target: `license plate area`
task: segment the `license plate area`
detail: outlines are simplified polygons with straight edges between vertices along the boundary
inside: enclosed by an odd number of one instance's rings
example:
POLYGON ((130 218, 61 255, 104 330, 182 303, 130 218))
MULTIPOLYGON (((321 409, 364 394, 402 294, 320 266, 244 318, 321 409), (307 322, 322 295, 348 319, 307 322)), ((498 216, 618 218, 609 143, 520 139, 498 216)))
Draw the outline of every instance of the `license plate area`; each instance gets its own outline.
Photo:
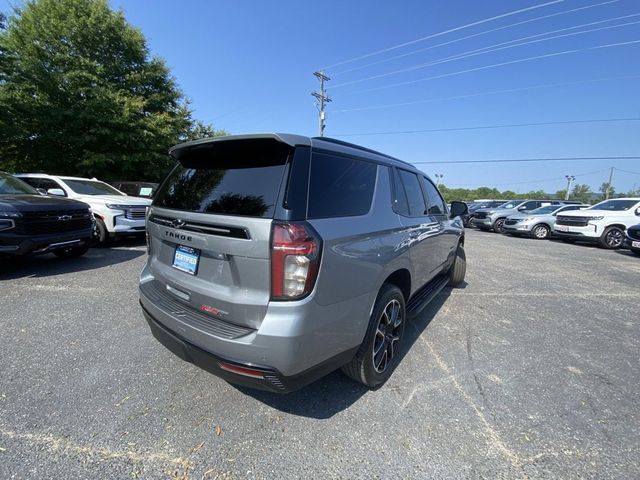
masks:
POLYGON ((640 241, 632 241, 632 247, 636 248, 640 248, 640 241))
POLYGON ((567 232, 569 231, 569 227, 565 226, 556 226, 556 230, 559 231, 563 232, 567 232))
POLYGON ((186 246, 178 245, 175 250, 173 260, 172 266, 181 271, 192 275, 196 275, 198 269, 200 254, 199 250, 186 246))

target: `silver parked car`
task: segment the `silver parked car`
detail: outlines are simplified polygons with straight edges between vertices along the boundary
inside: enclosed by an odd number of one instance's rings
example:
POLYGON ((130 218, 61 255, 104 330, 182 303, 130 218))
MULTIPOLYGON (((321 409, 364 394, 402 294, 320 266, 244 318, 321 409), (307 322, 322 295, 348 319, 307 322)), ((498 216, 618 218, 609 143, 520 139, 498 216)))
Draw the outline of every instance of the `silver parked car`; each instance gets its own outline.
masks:
POLYGON ((479 209, 475 212, 473 225, 486 232, 492 230, 497 233, 504 233, 504 225, 506 218, 514 214, 523 213, 527 214, 534 210, 544 206, 551 205, 574 204, 579 202, 560 200, 514 200, 503 204, 496 208, 479 209))
POLYGON ((153 335, 175 354, 233 383, 279 392, 292 391, 342 366, 347 375, 371 388, 384 383, 399 360, 407 317, 420 311, 444 286, 462 284, 466 267, 463 224, 459 216, 467 212, 466 204, 453 201, 450 212, 433 182, 412 165, 382 154, 337 140, 281 134, 264 134, 200 140, 179 145, 169 151, 178 163, 156 192, 147 220, 149 256, 140 278, 140 301, 153 335))
POLYGON ((552 234, 557 214, 574 210, 581 210, 589 207, 589 205, 583 204, 570 205, 550 205, 538 208, 527 213, 520 213, 507 217, 503 224, 504 233, 515 235, 526 235, 538 239, 546 239, 552 234))

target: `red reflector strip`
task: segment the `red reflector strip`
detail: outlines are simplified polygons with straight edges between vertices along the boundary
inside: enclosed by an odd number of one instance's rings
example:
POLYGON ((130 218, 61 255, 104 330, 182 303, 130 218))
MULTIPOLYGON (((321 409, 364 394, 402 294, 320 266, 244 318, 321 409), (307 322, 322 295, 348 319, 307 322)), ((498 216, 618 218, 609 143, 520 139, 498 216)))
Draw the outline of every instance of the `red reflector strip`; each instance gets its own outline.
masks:
POLYGON ((219 362, 218 364, 220 368, 226 371, 254 378, 264 379, 264 374, 262 371, 244 367, 242 367, 226 363, 219 362))

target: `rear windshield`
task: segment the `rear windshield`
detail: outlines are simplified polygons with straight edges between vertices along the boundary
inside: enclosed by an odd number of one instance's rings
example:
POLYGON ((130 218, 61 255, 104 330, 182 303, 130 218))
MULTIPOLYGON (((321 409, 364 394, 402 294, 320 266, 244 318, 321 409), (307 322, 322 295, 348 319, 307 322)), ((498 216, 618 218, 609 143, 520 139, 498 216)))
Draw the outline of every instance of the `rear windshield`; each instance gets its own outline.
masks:
POLYGON ((193 152, 180 152, 180 162, 173 170, 155 195, 153 204, 159 207, 192 212, 269 218, 273 217, 279 190, 289 153, 281 147, 272 148, 272 144, 265 144, 262 148, 237 142, 237 146, 223 145, 214 143, 196 148, 193 152))

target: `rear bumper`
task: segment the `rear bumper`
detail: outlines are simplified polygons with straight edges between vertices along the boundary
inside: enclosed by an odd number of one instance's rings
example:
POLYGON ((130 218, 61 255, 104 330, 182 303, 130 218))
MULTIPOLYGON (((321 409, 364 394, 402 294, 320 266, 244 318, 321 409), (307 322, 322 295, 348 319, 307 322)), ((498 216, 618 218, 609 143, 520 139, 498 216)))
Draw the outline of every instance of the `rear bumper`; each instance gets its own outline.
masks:
POLYGON ((91 241, 93 231, 91 227, 82 231, 69 232, 63 234, 30 236, 4 235, 0 235, 0 254, 20 255, 33 254, 44 254, 59 249, 63 249, 73 247, 80 247, 85 245, 91 241))
POLYGON ((148 323, 154 337, 176 356, 201 368, 231 383, 257 389, 280 393, 289 393, 309 384, 345 364, 355 355, 357 347, 342 353, 298 374, 288 376, 284 375, 274 367, 253 364, 224 357, 207 351, 194 345, 156 320, 144 307, 141 302, 143 314, 148 323), (230 372, 222 367, 239 367, 239 369, 251 369, 252 376, 230 372))

